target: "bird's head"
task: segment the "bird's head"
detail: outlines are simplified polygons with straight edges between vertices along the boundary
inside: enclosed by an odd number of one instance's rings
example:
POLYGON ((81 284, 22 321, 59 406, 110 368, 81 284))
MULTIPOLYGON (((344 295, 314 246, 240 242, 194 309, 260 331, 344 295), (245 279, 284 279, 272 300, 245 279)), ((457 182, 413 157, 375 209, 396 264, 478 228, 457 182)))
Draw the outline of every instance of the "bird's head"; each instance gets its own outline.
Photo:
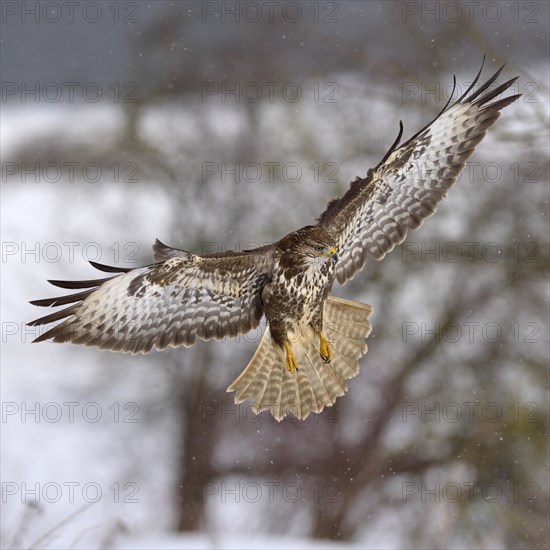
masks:
POLYGON ((291 234, 284 238, 280 243, 282 250, 291 254, 300 256, 308 263, 318 263, 322 264, 329 262, 335 264, 338 260, 338 252, 334 240, 329 233, 319 226, 306 226, 291 234))
POLYGON ((321 258, 328 258, 336 263, 338 260, 338 255, 336 247, 332 246, 331 244, 327 244, 318 242, 310 243, 310 250, 308 255, 312 257, 317 259, 321 258))

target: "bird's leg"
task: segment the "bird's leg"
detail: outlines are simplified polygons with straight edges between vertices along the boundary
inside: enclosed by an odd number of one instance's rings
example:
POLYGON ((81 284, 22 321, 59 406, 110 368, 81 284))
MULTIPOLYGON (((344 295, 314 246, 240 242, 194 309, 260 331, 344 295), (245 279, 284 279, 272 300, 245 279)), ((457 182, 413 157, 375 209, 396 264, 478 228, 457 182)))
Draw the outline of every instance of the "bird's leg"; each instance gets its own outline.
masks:
POLYGON ((297 361, 292 350, 288 341, 285 341, 284 345, 286 354, 286 366, 289 372, 292 374, 298 369, 297 361))
POLYGON ((311 321, 311 325, 314 331, 318 334, 320 339, 320 343, 319 352, 322 359, 325 364, 329 364, 332 359, 332 351, 329 342, 323 333, 323 310, 324 309, 320 308, 317 313, 311 321))
POLYGON ((320 354, 323 361, 327 364, 331 362, 332 358, 332 351, 329 342, 321 332, 319 333, 320 339, 320 354))

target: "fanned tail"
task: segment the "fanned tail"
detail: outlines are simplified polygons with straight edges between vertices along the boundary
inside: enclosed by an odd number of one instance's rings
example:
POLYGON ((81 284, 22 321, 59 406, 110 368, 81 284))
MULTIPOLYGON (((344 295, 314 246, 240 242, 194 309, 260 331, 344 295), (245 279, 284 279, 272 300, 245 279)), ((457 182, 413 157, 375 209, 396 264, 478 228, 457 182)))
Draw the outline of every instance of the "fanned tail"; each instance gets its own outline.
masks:
POLYGON ((246 400, 252 400, 255 414, 268 409, 278 422, 289 414, 304 420, 311 412, 320 413, 325 406, 331 406, 339 396, 344 395, 347 390, 347 380, 357 375, 359 371, 359 358, 367 352, 366 340, 372 329, 368 319, 373 310, 369 305, 329 296, 325 303, 323 332, 332 349, 332 361, 328 364, 323 361, 320 355, 320 338, 311 327, 301 327, 293 334, 289 334, 290 345, 300 368, 292 375, 286 367, 284 350, 273 343, 268 326, 252 359, 238 378, 234 380, 226 391, 236 391, 235 402, 240 403, 246 400))

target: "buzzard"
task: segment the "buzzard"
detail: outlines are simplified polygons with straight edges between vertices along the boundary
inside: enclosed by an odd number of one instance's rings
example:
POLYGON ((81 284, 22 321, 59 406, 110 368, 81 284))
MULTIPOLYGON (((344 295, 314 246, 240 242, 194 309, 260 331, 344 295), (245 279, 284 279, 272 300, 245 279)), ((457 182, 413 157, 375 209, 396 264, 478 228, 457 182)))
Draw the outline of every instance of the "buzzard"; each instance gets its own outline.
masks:
POLYGON ((30 302, 37 306, 69 306, 31 322, 31 327, 61 321, 34 340, 75 343, 134 354, 167 347, 192 346, 197 338, 203 340, 231 338, 257 327, 265 315, 266 330, 249 364, 227 389, 235 392, 235 403, 252 400, 254 413, 268 409, 278 421, 290 414, 302 419, 333 404, 347 389, 347 380, 358 374, 360 357, 367 352, 366 338, 371 331, 371 306, 330 296, 334 281, 344 284, 363 268, 368 256, 380 260, 405 239, 408 230, 420 228, 424 219, 434 214, 440 201, 445 197, 489 127, 498 119, 501 110, 521 95, 495 99, 515 82, 517 77, 492 88, 503 66, 485 84, 476 87, 483 65, 472 84, 456 102, 447 104, 435 119, 399 146, 404 127, 401 122, 399 135, 380 163, 363 178, 358 176, 341 198, 332 200, 314 225, 305 226, 271 245, 245 251, 200 255, 166 246, 157 240, 153 247, 154 263, 145 267, 128 269, 91 263, 96 269, 111 274, 103 279, 80 281, 48 281, 54 286, 78 291, 69 295, 30 302))

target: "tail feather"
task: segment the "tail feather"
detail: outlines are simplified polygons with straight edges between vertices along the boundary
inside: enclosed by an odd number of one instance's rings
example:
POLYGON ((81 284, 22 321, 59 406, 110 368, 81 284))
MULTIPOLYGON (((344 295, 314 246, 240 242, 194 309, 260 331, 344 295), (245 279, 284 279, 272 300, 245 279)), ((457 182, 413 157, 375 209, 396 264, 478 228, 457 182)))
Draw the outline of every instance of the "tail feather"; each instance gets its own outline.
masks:
POLYGON ((259 404, 259 409, 264 410, 272 404, 276 404, 280 402, 280 398, 283 375, 282 369, 272 367, 265 385, 262 390, 261 394, 258 394, 259 404))
POLYGON ((327 366, 320 358, 318 348, 314 351, 313 346, 304 347, 301 353, 297 353, 297 358, 302 369, 310 384, 314 394, 315 402, 312 407, 312 412, 317 412, 323 408, 323 404, 333 401, 326 386, 331 387, 331 383, 324 384, 322 370, 329 372, 327 366))
POLYGON ((279 421, 289 414, 304 420, 311 412, 320 413, 325 406, 331 406, 337 398, 347 391, 347 380, 357 375, 359 368, 359 358, 367 352, 365 338, 371 333, 371 325, 368 319, 373 310, 370 306, 330 296, 325 303, 323 332, 330 344, 332 352, 332 361, 328 364, 324 363, 319 353, 320 339, 311 327, 299 327, 289 339, 299 367, 293 375, 286 368, 284 351, 274 344, 267 328, 255 353, 248 365, 240 375, 229 387, 227 391, 236 391, 235 402, 240 403, 246 400, 252 400, 255 414, 267 409, 279 421))
MULTIPOLYGON (((286 404, 293 404, 294 409, 293 414, 298 417, 302 416, 301 409, 302 411, 302 405, 300 396, 300 392, 298 389, 296 381, 292 376, 284 376, 282 385, 281 387, 280 402, 274 409, 275 409, 272 413, 274 417, 282 419, 287 413, 285 411, 286 404)), ((299 369, 296 376, 301 376, 299 369)), ((306 382, 304 386, 307 386, 307 379, 306 382)))
POLYGON ((245 400, 256 396, 264 390, 270 371, 280 360, 275 346, 270 345, 270 338, 269 331, 266 330, 254 355, 248 365, 236 380, 234 380, 229 391, 236 391, 235 399, 237 403, 245 400), (259 373, 261 366, 263 372, 259 373))

